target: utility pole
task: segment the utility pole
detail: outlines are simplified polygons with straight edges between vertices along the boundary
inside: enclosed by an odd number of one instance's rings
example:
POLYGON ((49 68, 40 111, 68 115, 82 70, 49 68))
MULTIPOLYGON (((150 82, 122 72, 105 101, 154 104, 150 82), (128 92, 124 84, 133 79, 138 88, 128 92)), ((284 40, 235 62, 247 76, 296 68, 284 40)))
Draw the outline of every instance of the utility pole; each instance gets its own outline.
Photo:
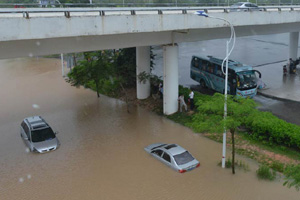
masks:
POLYGON ((62 76, 64 77, 65 76, 64 73, 64 60, 62 52, 61 54, 61 58, 62 72, 62 76))

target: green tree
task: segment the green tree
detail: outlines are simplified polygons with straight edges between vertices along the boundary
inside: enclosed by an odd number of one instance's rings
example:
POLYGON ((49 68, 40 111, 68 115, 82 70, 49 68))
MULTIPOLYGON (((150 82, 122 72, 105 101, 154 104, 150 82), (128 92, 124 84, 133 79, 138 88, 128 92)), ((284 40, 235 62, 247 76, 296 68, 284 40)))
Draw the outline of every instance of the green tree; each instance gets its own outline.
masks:
POLYGON ((135 87, 136 85, 136 49, 135 47, 133 48, 129 48, 121 49, 116 53, 114 67, 115 65, 115 74, 118 78, 125 86, 126 87, 135 87))
POLYGON ((92 87, 94 84, 97 93, 97 97, 100 97, 100 84, 107 80, 112 71, 112 67, 111 66, 113 62, 114 56, 112 52, 113 51, 97 51, 95 52, 89 52, 83 53, 83 57, 84 59, 78 62, 78 63, 69 74, 71 84, 74 86, 79 87, 81 84, 85 87, 92 87))
POLYGON ((191 125, 196 132, 213 132, 222 133, 224 130, 224 128, 231 133, 232 151, 232 173, 235 174, 235 165, 234 167, 235 159, 235 133, 238 127, 243 124, 248 115, 253 112, 256 105, 252 99, 245 99, 229 95, 227 99, 227 116, 225 120, 223 116, 224 114, 224 95, 217 93, 210 100, 210 101, 199 99, 196 103, 198 111, 193 117, 191 125))

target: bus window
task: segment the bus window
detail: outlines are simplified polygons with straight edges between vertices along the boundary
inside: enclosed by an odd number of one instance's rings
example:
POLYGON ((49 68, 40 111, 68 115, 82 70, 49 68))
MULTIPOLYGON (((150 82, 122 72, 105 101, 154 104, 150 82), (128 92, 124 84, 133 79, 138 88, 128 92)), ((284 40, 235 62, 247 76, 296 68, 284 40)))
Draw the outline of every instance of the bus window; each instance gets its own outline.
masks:
POLYGON ((208 62, 206 60, 202 60, 202 70, 207 71, 208 66, 208 62))
POLYGON ((217 68, 216 75, 220 77, 223 77, 223 74, 221 70, 221 66, 217 65, 217 68))
POLYGON ((208 64, 206 70, 208 72, 210 72, 211 66, 212 65, 208 64))
POLYGON ((212 75, 214 71, 214 64, 211 63, 210 66, 209 71, 212 75))
POLYGON ((192 66, 199 69, 201 68, 201 60, 195 57, 192 61, 192 66))
POLYGON ((234 70, 230 69, 228 69, 228 78, 229 82, 233 82, 232 81, 234 77, 234 73, 235 74, 234 70))
POLYGON ((198 58, 193 58, 191 64, 194 68, 195 66, 195 60, 198 58))
POLYGON ((216 75, 218 75, 218 65, 216 63, 214 66, 214 72, 212 72, 216 75))
POLYGON ((199 59, 198 58, 195 62, 196 67, 199 69, 201 69, 202 65, 202 61, 199 59))

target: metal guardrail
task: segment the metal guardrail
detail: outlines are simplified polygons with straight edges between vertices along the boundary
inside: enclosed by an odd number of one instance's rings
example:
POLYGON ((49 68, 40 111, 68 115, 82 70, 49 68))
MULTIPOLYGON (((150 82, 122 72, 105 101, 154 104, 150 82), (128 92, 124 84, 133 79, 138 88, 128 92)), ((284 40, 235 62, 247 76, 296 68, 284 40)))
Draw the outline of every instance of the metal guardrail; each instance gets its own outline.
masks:
MULTIPOLYGON (((82 8, 77 8, 4 8, 0 9, 0 14, 14 14, 19 13, 23 14, 23 17, 28 18, 30 17, 30 13, 63 13, 67 18, 71 17, 70 13, 89 12, 98 12, 100 16, 104 16, 107 13, 124 12, 124 14, 135 15, 139 12, 155 12, 158 14, 162 14, 174 11, 181 12, 182 14, 186 14, 190 11, 203 10, 207 12, 214 10, 215 11, 225 12, 227 13, 231 11, 238 10, 242 8, 220 7, 124 7, 110 8, 106 7, 86 8, 82 8)), ((259 10, 264 11, 273 10, 282 11, 287 10, 289 11, 300 10, 300 6, 269 6, 259 7, 259 10)), ((242 9, 244 11, 253 11, 258 9, 242 9)))
MULTIPOLYGON (((48 4, 44 5, 37 3, 2 3, 0 4, 0 8, 12 8, 16 7, 21 8, 28 8, 49 7, 65 7, 63 8, 72 7, 192 7, 205 7, 218 6, 216 7, 225 6, 229 6, 228 2, 223 2, 225 3, 219 2, 220 3, 215 2, 207 3, 192 2, 186 3, 177 2, 169 3, 133 3, 128 2, 124 3, 125 2, 121 3, 91 3, 93 4, 87 3, 62 3, 48 4)), ((263 6, 287 6, 300 5, 299 3, 295 3, 291 0, 291 2, 280 2, 280 0, 279 1, 278 3, 260 3, 256 5, 263 6)))

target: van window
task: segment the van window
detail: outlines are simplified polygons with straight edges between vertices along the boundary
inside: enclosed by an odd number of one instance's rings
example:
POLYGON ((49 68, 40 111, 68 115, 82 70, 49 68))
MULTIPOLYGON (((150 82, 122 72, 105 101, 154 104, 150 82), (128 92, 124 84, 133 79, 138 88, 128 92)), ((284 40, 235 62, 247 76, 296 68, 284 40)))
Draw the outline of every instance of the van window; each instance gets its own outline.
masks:
POLYGON ((27 125, 25 123, 24 130, 28 138, 30 138, 29 129, 27 125))

